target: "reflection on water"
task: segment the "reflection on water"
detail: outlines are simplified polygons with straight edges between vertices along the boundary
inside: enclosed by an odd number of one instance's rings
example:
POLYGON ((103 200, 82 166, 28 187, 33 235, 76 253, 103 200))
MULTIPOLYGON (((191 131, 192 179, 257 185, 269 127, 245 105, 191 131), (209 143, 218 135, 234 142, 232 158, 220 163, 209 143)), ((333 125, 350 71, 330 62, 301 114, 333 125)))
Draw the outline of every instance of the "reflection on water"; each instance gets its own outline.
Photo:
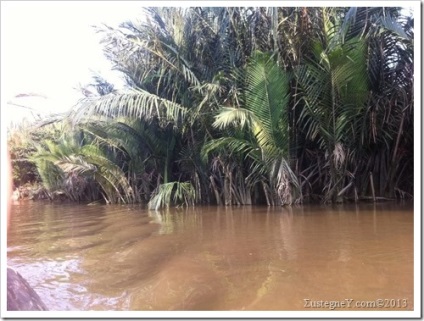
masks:
POLYGON ((276 208, 260 207, 201 207, 153 212, 134 206, 92 206, 22 202, 13 206, 11 226, 8 236, 8 265, 20 272, 37 291, 50 310, 304 310, 304 299, 319 300, 344 300, 407 299, 409 311, 413 309, 413 206, 390 204, 368 204, 330 207, 312 206, 276 208))

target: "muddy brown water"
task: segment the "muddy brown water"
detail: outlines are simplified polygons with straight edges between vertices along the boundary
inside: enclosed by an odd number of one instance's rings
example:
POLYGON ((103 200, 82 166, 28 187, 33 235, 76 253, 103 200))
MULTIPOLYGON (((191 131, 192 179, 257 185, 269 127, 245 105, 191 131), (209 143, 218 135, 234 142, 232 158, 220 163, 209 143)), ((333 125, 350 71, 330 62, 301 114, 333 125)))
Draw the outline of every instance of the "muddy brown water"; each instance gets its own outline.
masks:
POLYGON ((7 248, 8 265, 22 274, 34 288, 50 310, 270 310, 276 311, 321 309, 320 302, 328 300, 339 302, 349 300, 351 310, 366 310, 369 303, 380 299, 384 300, 382 309, 413 310, 413 205, 392 203, 333 206, 307 206, 275 208, 261 207, 199 207, 184 209, 171 209, 158 212, 149 211, 138 206, 94 206, 33 202, 29 201, 13 204, 7 248))

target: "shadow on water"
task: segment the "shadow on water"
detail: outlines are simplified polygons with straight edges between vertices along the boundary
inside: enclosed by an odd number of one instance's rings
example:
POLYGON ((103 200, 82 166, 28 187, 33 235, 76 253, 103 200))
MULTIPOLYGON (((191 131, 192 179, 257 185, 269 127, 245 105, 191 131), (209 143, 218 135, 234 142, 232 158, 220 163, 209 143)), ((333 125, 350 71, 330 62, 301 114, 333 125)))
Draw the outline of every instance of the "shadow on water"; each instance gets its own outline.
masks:
POLYGON ((14 206, 10 233, 8 237, 8 264, 18 270, 38 292, 50 310, 304 310, 304 299, 325 300, 373 300, 377 298, 404 298, 408 300, 408 309, 413 309, 413 209, 410 205, 387 204, 373 204, 326 206, 299 206, 278 208, 262 207, 202 207, 149 211, 137 206, 107 206, 59 205, 27 202, 14 206))

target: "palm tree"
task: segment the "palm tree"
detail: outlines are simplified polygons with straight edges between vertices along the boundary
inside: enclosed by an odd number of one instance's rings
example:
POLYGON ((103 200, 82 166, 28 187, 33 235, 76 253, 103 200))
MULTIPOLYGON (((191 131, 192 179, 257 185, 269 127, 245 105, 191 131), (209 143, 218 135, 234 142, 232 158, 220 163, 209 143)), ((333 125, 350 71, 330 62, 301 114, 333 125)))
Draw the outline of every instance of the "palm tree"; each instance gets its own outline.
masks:
MULTIPOLYGON (((218 138, 206 144, 203 151, 206 157, 211 151, 218 151, 217 158, 222 160, 222 156, 228 155, 226 166, 243 169, 243 165, 239 166, 231 166, 232 162, 248 158, 250 162, 250 167, 246 169, 250 172, 245 181, 235 181, 233 185, 223 187, 227 197, 237 193, 243 185, 248 191, 244 194, 249 194, 256 184, 262 184, 264 194, 269 205, 281 204, 290 204, 298 200, 300 192, 298 182, 289 164, 289 137, 287 117, 288 113, 287 109, 289 98, 289 83, 290 77, 279 68, 272 56, 261 52, 256 52, 251 58, 245 72, 240 75, 245 81, 243 92, 244 107, 222 107, 215 119, 214 126, 220 129, 233 128, 237 131, 230 131, 232 136, 218 138)), ((232 171, 225 171, 227 181, 231 183, 232 171)))
POLYGON ((375 14, 372 20, 377 21, 377 25, 370 33, 368 49, 369 53, 368 66, 372 95, 369 100, 367 107, 366 121, 369 125, 370 130, 364 136, 364 140, 367 144, 366 152, 370 161, 364 167, 364 172, 374 172, 376 191, 379 195, 391 198, 396 196, 401 197, 412 194, 411 183, 413 179, 413 85, 414 81, 413 64, 413 18, 400 15, 400 8, 391 8, 390 12, 375 14))
MULTIPOLYGON (((198 86, 199 82, 183 56, 176 51, 178 39, 178 22, 184 10, 172 10, 176 21, 175 28, 166 25, 155 9, 148 9, 150 19, 144 26, 136 26, 130 23, 124 24, 126 33, 109 28, 105 28, 106 53, 116 64, 117 68, 125 73, 129 88, 124 92, 111 92, 104 95, 87 97, 81 101, 78 108, 73 112, 72 117, 76 123, 83 123, 91 119, 100 117, 107 123, 113 118, 120 117, 131 118, 126 123, 118 122, 103 128, 104 135, 97 136, 103 140, 108 139, 109 144, 119 145, 129 159, 127 170, 132 182, 132 186, 137 189, 137 198, 142 193, 149 199, 152 190, 161 191, 159 186, 173 181, 173 165, 180 146, 181 125, 187 117, 188 107, 183 105, 186 101, 184 94, 192 91, 189 86, 198 86), (143 158, 155 163, 155 167, 150 166, 143 158), (121 139, 120 134, 126 139, 121 139), (127 55, 123 56, 124 51, 127 55)), ((164 15, 171 13, 164 9, 160 11, 164 15)), ((91 121, 91 131, 94 125, 91 121)), ((96 125, 98 133, 100 127, 96 125)))
MULTIPOLYGON (((208 135, 208 113, 219 105, 218 101, 228 91, 222 83, 229 81, 225 75, 227 67, 241 62, 235 60, 233 55, 227 55, 221 51, 232 52, 223 46, 230 41, 227 34, 224 39, 219 35, 225 33, 221 26, 208 13, 214 13, 228 24, 234 15, 230 16, 222 7, 218 10, 197 8, 187 10, 174 8, 148 8, 147 13, 148 18, 145 24, 137 25, 129 22, 124 24, 121 30, 104 28, 107 55, 126 76, 129 87, 128 92, 112 93, 98 97, 88 97, 81 101, 79 107, 72 115, 74 122, 80 122, 92 116, 108 118, 123 116, 146 122, 152 132, 164 138, 165 151, 163 169, 159 175, 158 184, 155 188, 160 191, 159 185, 180 181, 184 177, 174 177, 176 162, 181 152, 187 153, 187 145, 191 151, 199 150, 208 135), (223 57, 225 61, 224 65, 218 63, 223 57), (213 46, 220 41, 220 47, 213 46)), ((207 194, 205 190, 207 175, 197 173, 188 177, 196 186, 199 196, 207 194)), ((192 166, 203 167, 200 157, 191 153, 189 157, 192 166)))
POLYGON ((113 160, 113 156, 99 146, 86 141, 86 139, 81 132, 73 132, 69 135, 65 135, 57 142, 47 140, 37 148, 39 150, 31 157, 35 163, 44 185, 51 194, 59 192, 65 193, 68 198, 74 201, 90 201, 98 199, 100 192, 108 203, 124 202, 125 203, 131 202, 134 196, 131 188, 122 169, 113 160))
MULTIPOLYGON (((218 204, 248 204, 266 200, 268 204, 286 204, 302 200, 305 196, 319 195, 325 201, 337 202, 352 195, 367 196, 372 182, 378 195, 408 195, 407 179, 401 180, 402 173, 409 173, 412 167, 412 156, 401 147, 412 146, 412 74, 413 20, 402 20, 397 8, 195 8, 146 8, 146 21, 137 23, 125 22, 117 29, 103 26, 105 54, 126 78, 127 88, 119 92, 100 79, 94 87, 100 95, 89 94, 70 115, 75 126, 114 164, 120 169, 134 194, 131 198, 140 201, 151 200, 150 207, 157 208, 172 203, 212 202, 214 196, 218 204)), ((78 148, 70 154, 83 155, 78 148)))
POLYGON ((352 123, 356 121, 358 115, 363 113, 368 88, 365 55, 365 44, 361 38, 344 39, 344 34, 339 32, 340 28, 331 22, 330 17, 335 17, 336 13, 331 10, 322 10, 324 25, 324 37, 313 44, 314 59, 305 63, 296 70, 296 77, 303 101, 303 109, 298 122, 307 132, 307 137, 312 141, 316 141, 325 158, 324 168, 328 168, 324 178, 325 201, 341 202, 341 192, 349 182, 345 182, 345 178, 348 173, 346 167, 348 161, 352 154, 354 146, 349 145, 357 134, 352 123))

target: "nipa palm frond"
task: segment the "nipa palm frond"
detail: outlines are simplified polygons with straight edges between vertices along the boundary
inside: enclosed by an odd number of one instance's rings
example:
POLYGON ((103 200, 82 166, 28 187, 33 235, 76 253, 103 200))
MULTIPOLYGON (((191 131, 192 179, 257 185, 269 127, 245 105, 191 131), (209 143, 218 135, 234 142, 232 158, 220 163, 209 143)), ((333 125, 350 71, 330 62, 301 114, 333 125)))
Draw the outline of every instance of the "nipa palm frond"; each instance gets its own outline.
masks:
POLYGON ((223 137, 210 141, 204 145, 201 151, 202 159, 205 163, 211 151, 223 152, 225 153, 246 155, 251 158, 255 160, 260 160, 260 153, 259 148, 251 142, 246 140, 233 137, 223 137))
POLYGON ((71 118, 75 123, 80 121, 84 118, 96 115, 115 118, 120 116, 145 119, 147 121, 157 118, 166 124, 169 122, 179 123, 183 121, 187 112, 187 108, 179 104, 142 90, 133 90, 132 92, 120 94, 110 94, 99 97, 88 97, 80 101, 76 109, 71 112, 71 118))
POLYGON ((115 191, 117 196, 125 203, 132 202, 134 195, 131 187, 129 184, 125 174, 119 166, 118 166, 103 154, 103 153, 97 146, 91 145, 86 145, 81 148, 81 153, 84 157, 87 162, 92 164, 96 166, 97 170, 95 172, 96 176, 101 176, 105 181, 109 183, 111 188, 115 191))
POLYGON ((278 146, 283 150, 288 151, 288 113, 287 108, 289 100, 289 82, 290 78, 288 74, 284 73, 271 56, 267 54, 259 52, 255 52, 248 65, 246 73, 246 108, 254 114, 259 121, 256 125, 258 126, 256 134, 261 140, 259 145, 264 145, 268 144, 278 146))
POLYGON ((169 182, 171 183, 160 184, 155 190, 152 195, 152 197, 148 204, 148 208, 152 210, 157 210, 163 207, 168 207, 172 204, 193 205, 196 199, 196 194, 195 189, 190 182, 169 182))
POLYGON ((237 128, 243 129, 245 126, 249 129, 256 120, 257 122, 256 116, 253 112, 244 108, 222 107, 219 112, 219 114, 215 116, 215 120, 212 126, 216 128, 223 129, 227 128, 231 125, 237 128))

